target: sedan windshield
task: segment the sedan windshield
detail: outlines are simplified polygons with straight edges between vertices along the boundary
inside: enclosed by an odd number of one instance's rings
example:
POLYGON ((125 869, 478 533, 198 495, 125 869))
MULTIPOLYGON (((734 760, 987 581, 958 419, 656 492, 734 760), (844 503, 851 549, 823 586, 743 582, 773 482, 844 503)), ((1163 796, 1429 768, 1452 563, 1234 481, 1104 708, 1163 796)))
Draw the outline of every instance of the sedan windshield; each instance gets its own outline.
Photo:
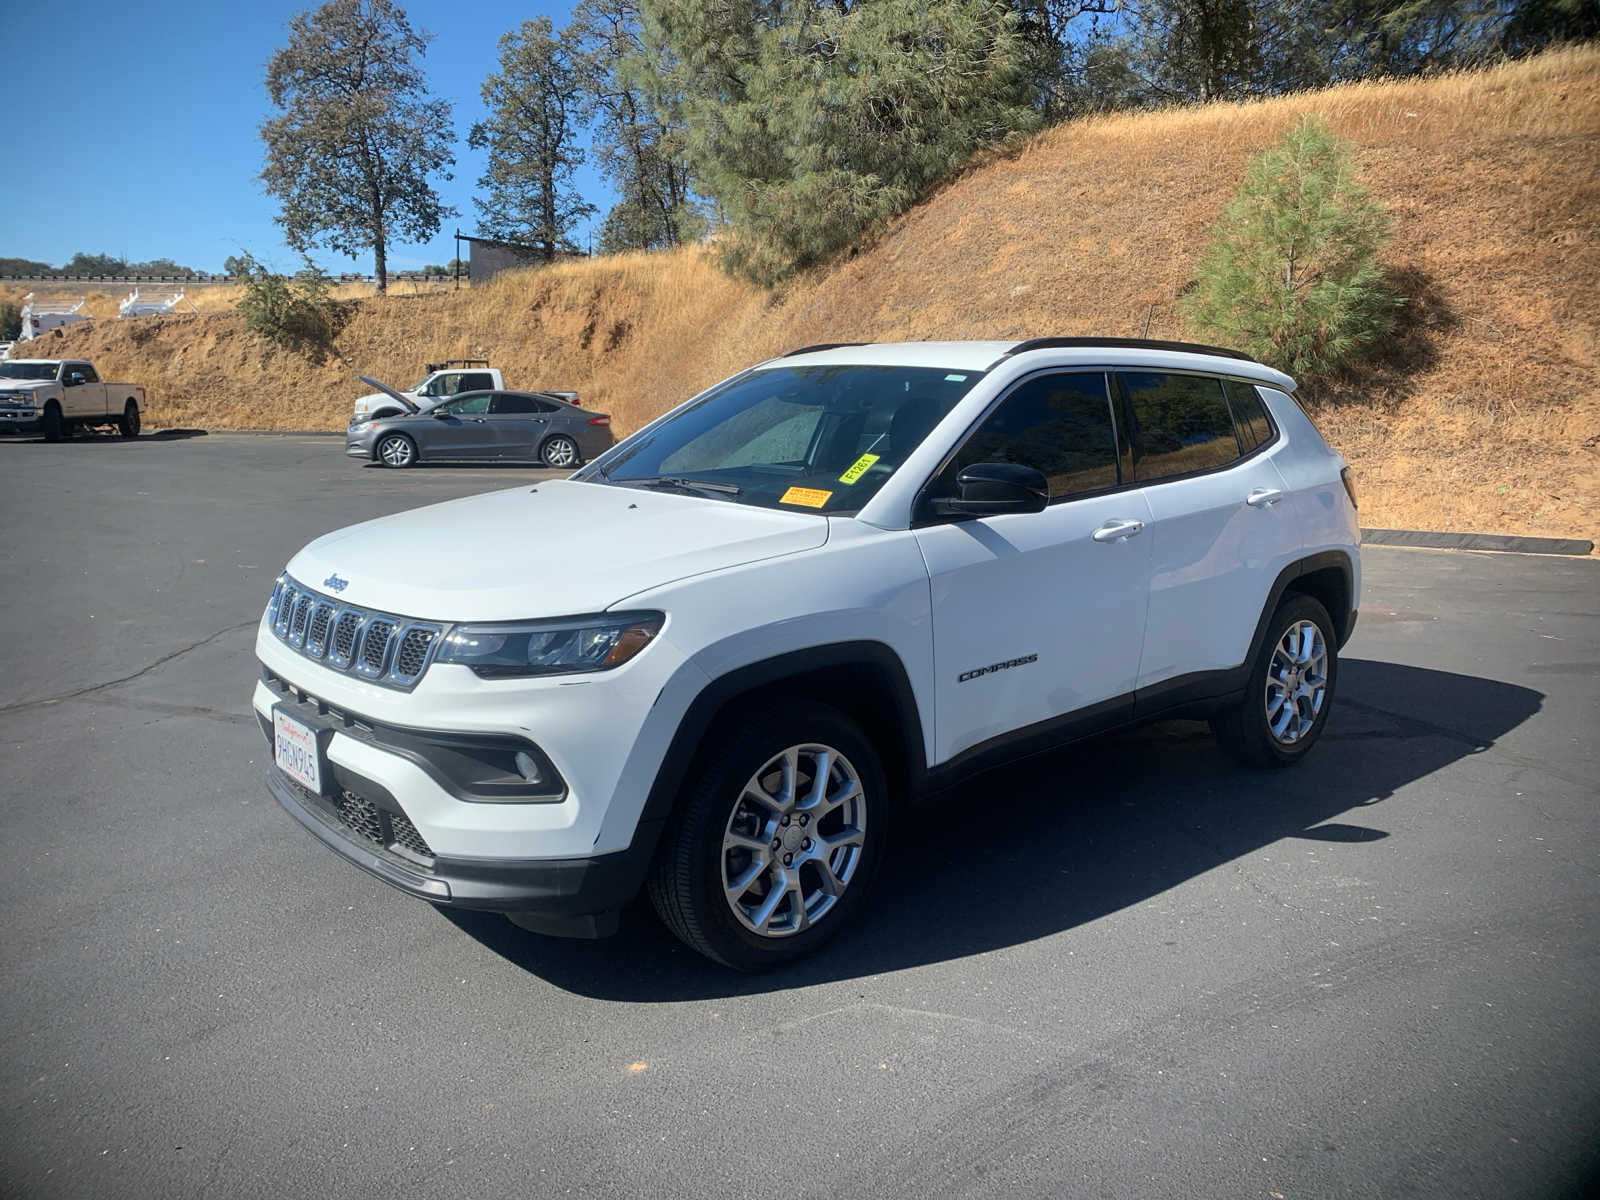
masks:
POLYGON ((0 379, 37 380, 54 380, 60 364, 57 362, 33 362, 7 361, 0 363, 0 379))
POLYGON ((982 372, 895 366, 782 366, 754 371, 724 385, 657 427, 622 444, 617 453, 578 478, 652 488, 767 507, 838 513, 858 511, 982 376, 982 372))

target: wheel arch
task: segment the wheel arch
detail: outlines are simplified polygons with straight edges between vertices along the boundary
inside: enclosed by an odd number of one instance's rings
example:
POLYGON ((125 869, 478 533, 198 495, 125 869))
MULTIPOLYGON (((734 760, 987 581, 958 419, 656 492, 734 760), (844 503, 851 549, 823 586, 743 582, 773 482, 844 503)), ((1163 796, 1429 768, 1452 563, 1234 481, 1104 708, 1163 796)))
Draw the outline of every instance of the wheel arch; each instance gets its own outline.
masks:
POLYGON ((1279 573, 1259 618, 1247 664, 1255 660, 1272 614, 1288 594, 1302 594, 1318 600, 1328 612, 1335 626, 1337 648, 1342 649, 1354 630, 1355 616, 1353 593, 1355 570, 1351 556, 1346 550, 1327 550, 1292 562, 1279 573))
POLYGON ((848 641, 793 651, 741 666, 711 680, 689 704, 658 769, 640 817, 640 826, 658 832, 672 813, 680 793, 716 727, 769 696, 806 697, 837 708, 860 724, 878 747, 889 782, 891 800, 898 803, 914 793, 926 773, 922 719, 906 668, 894 650, 880 641, 848 641))

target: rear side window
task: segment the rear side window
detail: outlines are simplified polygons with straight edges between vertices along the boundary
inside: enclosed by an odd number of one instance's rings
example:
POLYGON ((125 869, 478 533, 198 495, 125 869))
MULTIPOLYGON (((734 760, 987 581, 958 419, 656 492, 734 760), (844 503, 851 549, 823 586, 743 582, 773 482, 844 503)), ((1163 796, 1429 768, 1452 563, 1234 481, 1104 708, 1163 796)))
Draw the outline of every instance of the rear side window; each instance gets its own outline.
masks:
POLYGON ((529 396, 503 393, 497 393, 493 401, 492 412, 496 414, 519 414, 542 413, 554 411, 555 406, 529 396))
POLYGON ((487 373, 466 373, 460 376, 459 382, 454 389, 455 393, 492 389, 495 385, 493 376, 487 373))
POLYGON ((1126 397, 1136 481, 1148 482, 1225 466, 1241 455, 1220 379, 1153 372, 1121 372, 1118 376, 1126 397))
POLYGON ((1237 433, 1241 451, 1247 455, 1270 440, 1272 436, 1272 429, 1262 400, 1256 388, 1246 383, 1230 380, 1224 382, 1237 433))
POLYGON ((1051 500, 1117 486, 1119 479, 1114 431, 1105 377, 1095 372, 1038 376, 1023 383, 1002 402, 958 452, 946 474, 950 488, 962 468, 981 462, 1013 463, 1036 468, 1047 477, 1051 500))

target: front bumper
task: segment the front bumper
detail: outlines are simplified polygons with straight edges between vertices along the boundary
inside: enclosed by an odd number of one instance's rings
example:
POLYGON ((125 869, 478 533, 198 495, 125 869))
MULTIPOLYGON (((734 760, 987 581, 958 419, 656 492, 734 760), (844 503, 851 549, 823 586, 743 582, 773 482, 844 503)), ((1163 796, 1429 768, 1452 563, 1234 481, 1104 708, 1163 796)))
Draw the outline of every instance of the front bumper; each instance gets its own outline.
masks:
POLYGON ((376 439, 376 431, 370 426, 360 432, 351 431, 347 433, 347 439, 344 453, 348 456, 369 460, 373 458, 376 439))
POLYGON ((35 408, 0 407, 0 432, 12 431, 17 432, 38 432, 41 428, 40 410, 35 408))
MULTIPOLYGON (((654 837, 639 837, 624 851, 584 858, 525 860, 434 857, 431 863, 414 862, 353 835, 337 817, 333 806, 299 786, 275 766, 266 768, 267 790, 305 829, 342 857, 404 893, 438 904, 491 911, 575 916, 613 912, 628 903, 639 891, 654 847, 654 837)), ((370 782, 336 771, 339 784, 363 791, 376 808, 394 804, 393 798, 370 782)))

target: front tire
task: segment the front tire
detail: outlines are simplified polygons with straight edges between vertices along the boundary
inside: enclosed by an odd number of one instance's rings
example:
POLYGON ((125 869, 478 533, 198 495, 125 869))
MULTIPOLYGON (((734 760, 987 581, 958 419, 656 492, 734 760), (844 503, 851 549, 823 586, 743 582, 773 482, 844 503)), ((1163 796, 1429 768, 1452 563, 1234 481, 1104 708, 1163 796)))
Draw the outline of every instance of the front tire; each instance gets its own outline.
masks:
POLYGON ((137 437, 141 428, 141 420, 139 410, 135 400, 129 399, 126 404, 123 414, 118 424, 119 432, 124 439, 132 439, 137 437))
POLYGON ((1324 729, 1334 696, 1338 672, 1337 635, 1324 605, 1310 596, 1291 594, 1280 603, 1270 620, 1241 702, 1211 718, 1211 726, 1224 751, 1242 764, 1260 767, 1281 767, 1295 764, 1311 750, 1324 729))
POLYGON ((543 443, 540 453, 540 459, 546 466, 559 469, 570 469, 581 465, 581 456, 577 444, 572 438, 558 434, 550 437, 543 443))
POLYGON ((376 458, 386 466, 398 469, 407 468, 415 464, 418 456, 416 446, 409 436, 402 434, 391 434, 383 437, 379 442, 376 449, 376 458))
POLYGON ((850 922, 864 900, 886 841, 889 810, 886 779, 877 749, 856 723, 837 709, 810 700, 775 704, 753 720, 721 723, 712 735, 713 749, 696 764, 651 870, 648 892, 664 923, 687 945, 712 959, 740 971, 760 971, 787 964, 816 950, 850 922))
POLYGON ((59 405, 54 401, 48 401, 41 419, 41 425, 44 437, 47 442, 58 442, 68 435, 68 428, 63 419, 59 405))

